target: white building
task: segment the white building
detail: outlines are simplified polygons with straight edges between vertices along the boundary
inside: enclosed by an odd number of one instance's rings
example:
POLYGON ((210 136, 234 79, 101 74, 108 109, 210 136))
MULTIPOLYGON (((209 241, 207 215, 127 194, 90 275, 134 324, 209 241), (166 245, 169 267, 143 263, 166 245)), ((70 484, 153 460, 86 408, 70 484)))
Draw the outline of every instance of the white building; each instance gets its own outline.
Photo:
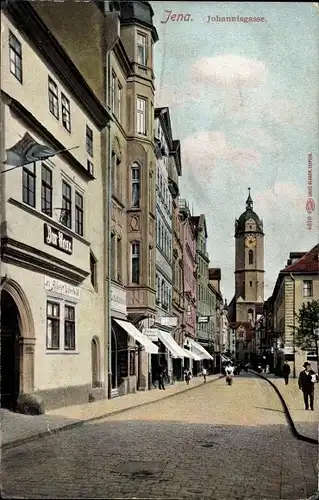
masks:
MULTIPOLYGON (((1 355, 3 404, 13 408, 20 393, 36 395, 42 400, 46 409, 74 403, 88 402, 91 393, 95 397, 103 397, 105 340, 104 259, 103 192, 101 174, 101 132, 109 122, 109 115, 90 89, 57 41, 41 22, 30 3, 11 3, 1 15, 1 123, 1 162, 5 160, 5 150, 11 148, 28 132, 33 139, 58 151, 77 146, 77 148, 44 161, 39 161, 1 174, 2 280, 2 308, 1 355)), ((2 170, 10 167, 2 164, 2 170)))

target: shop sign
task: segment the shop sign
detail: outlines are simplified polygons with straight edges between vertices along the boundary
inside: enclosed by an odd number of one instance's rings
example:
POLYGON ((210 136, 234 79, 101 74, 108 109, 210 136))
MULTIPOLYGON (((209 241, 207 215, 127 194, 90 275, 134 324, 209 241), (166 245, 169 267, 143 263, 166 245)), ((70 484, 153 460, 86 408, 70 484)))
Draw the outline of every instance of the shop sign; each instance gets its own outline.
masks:
POLYGON ((111 311, 118 312, 125 315, 127 314, 126 297, 126 291, 122 289, 118 288, 114 286, 111 286, 111 311))
POLYGON ((73 239, 61 231, 54 228, 50 225, 44 222, 44 243, 61 251, 70 255, 73 253, 73 239))
POLYGON ((56 279, 45 276, 45 291, 48 293, 54 293, 60 295, 64 297, 69 297, 75 299, 80 300, 80 288, 56 279))
POLYGON ((145 328, 143 329, 143 333, 150 341, 154 342, 157 342, 158 340, 158 332, 156 328, 145 328))

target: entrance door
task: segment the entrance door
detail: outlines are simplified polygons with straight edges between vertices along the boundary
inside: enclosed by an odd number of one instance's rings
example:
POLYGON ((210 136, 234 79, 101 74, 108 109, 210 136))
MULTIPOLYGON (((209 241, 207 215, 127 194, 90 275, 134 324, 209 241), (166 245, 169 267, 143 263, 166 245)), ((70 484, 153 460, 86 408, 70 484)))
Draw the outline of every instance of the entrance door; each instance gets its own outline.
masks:
POLYGON ((117 389, 118 383, 117 385, 118 371, 118 350, 116 334, 114 330, 112 328, 111 346, 111 350, 112 354, 111 359, 112 366, 111 364, 112 374, 112 389, 117 389))
POLYGON ((20 353, 19 338, 20 334, 19 327, 19 313, 15 303, 10 294, 6 291, 2 291, 1 296, 1 407, 15 411, 17 398, 19 394, 20 366, 20 353))

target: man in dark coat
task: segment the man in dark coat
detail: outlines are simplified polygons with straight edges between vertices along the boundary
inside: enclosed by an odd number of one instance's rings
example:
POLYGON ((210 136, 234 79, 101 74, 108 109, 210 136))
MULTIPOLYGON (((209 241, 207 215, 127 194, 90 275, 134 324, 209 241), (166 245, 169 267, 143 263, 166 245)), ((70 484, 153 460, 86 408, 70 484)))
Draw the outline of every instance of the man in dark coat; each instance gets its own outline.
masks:
POLYGON ((166 371, 165 366, 162 364, 160 364, 158 368, 158 375, 159 385, 159 389, 161 389, 165 390, 164 382, 166 371))
POLYGON ((310 408, 313 412, 314 408, 314 383, 318 381, 318 375, 316 375, 314 371, 310 368, 311 366, 309 362, 305 362, 303 366, 304 366, 304 370, 300 372, 298 380, 299 389, 302 390, 304 398, 305 409, 309 411, 309 401, 310 403, 310 408))
POLYGON ((282 369, 283 376, 285 381, 285 385, 288 385, 289 377, 291 370, 289 364, 286 362, 285 362, 282 369))

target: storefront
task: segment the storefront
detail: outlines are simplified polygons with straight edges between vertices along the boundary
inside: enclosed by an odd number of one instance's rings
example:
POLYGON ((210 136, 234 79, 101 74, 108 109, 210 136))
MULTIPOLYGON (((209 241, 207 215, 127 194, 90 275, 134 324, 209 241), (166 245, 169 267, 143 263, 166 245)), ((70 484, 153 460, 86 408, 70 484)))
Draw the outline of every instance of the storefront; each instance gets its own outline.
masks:
POLYGON ((183 370, 190 365, 190 360, 192 360, 196 357, 189 351, 179 346, 170 333, 159 328, 151 328, 144 330, 148 337, 148 338, 158 345, 159 350, 157 355, 151 355, 151 386, 156 388, 156 384, 158 372, 158 367, 160 364, 165 365, 167 372, 166 383, 171 384, 183 379, 183 370))
POLYGON ((186 341, 189 347, 191 352, 196 358, 193 362, 193 375, 196 376, 201 372, 203 368, 209 369, 209 362, 214 360, 214 359, 203 346, 194 340, 189 337, 186 341))
POLYGON ((138 390, 146 390, 148 387, 148 360, 149 354, 158 354, 158 347, 153 343, 129 321, 127 321, 126 298, 126 291, 118 286, 112 285, 111 295, 112 329, 112 397, 120 396, 130 393, 134 393, 138 390))

